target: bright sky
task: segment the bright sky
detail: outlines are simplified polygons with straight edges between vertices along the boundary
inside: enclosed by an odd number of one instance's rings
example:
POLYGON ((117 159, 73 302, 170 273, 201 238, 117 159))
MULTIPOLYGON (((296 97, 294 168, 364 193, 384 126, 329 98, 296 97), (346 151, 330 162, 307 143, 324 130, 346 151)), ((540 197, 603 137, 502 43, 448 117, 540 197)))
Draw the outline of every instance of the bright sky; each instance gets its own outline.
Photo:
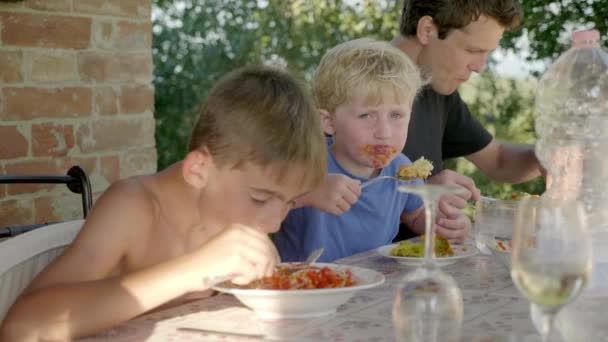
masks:
POLYGON ((508 77, 521 78, 525 78, 530 75, 530 71, 544 71, 547 65, 543 62, 536 62, 532 63, 525 60, 526 55, 526 51, 521 51, 516 54, 513 52, 499 49, 494 53, 494 57, 498 62, 495 69, 501 75, 508 77))

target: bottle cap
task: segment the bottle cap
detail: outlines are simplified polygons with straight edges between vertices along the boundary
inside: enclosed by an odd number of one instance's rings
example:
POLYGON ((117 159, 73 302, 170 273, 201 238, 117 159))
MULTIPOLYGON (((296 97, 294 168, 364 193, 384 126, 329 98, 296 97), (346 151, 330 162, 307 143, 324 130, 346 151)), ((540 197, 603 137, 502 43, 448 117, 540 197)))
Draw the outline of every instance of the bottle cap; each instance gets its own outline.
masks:
POLYGON ((572 38, 574 47, 584 48, 593 47, 599 47, 600 35, 599 31, 594 29, 588 30, 581 30, 573 32, 572 38))

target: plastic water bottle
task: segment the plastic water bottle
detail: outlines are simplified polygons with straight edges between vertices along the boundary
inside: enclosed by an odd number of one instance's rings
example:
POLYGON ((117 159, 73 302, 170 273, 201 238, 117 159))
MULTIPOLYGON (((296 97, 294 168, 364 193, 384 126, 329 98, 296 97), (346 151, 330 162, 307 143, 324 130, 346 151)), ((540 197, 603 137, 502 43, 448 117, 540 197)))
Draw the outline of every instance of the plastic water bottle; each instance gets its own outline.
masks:
POLYGON ((552 64, 540 80, 537 96, 536 132, 538 136, 536 154, 548 173, 546 196, 579 198, 585 204, 593 245, 593 271, 587 286, 579 298, 562 309, 556 320, 556 326, 566 341, 608 341, 608 319, 604 313, 608 307, 608 52, 601 48, 599 31, 594 30, 574 31, 572 38, 573 45, 552 64))

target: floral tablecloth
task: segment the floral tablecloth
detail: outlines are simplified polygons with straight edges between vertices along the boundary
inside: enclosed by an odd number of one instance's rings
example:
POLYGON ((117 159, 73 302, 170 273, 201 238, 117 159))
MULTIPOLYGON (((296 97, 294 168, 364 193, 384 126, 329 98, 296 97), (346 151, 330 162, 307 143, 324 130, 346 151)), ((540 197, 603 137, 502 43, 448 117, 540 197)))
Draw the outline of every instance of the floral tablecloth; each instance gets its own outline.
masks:
MULTIPOLYGON (((340 307, 336 315, 306 320, 286 320, 262 321, 230 295, 220 295, 161 311, 147 314, 85 341, 253 341, 279 339, 294 341, 394 341, 391 313, 395 288, 403 275, 414 268, 399 264, 380 255, 374 250, 337 261, 341 263, 370 268, 382 272, 386 277, 386 281, 382 286, 356 293, 350 301, 340 307), (217 332, 212 333, 189 330, 189 328, 205 329, 217 332), (231 333, 221 334, 216 331, 231 333)), ((530 318, 528 302, 519 295, 510 278, 508 270, 491 256, 478 254, 441 269, 454 277, 463 293, 464 303, 464 318, 462 341, 497 342, 532 341, 538 338, 530 318)))

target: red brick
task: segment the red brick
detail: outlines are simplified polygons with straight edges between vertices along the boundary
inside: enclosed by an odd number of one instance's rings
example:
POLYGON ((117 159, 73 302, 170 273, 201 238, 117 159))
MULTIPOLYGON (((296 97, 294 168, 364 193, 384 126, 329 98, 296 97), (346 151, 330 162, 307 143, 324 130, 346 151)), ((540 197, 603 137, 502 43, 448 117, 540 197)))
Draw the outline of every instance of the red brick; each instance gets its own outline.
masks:
POLYGON ((0 119, 11 120, 27 120, 37 118, 60 118, 83 117, 89 116, 92 110, 92 92, 90 88, 78 87, 52 88, 35 88, 31 87, 21 88, 7 88, 2 88, 2 93, 4 100, 4 108, 0 113, 0 119))
POLYGON ((73 126, 68 124, 63 125, 59 124, 46 123, 42 124, 32 124, 32 148, 34 156, 66 156, 70 150, 74 147, 74 137, 73 126))
POLYGON ((97 162, 97 158, 93 157, 71 157, 67 158, 63 158, 57 161, 59 170, 60 169, 60 173, 66 174, 71 167, 76 165, 81 167, 85 172, 89 176, 95 172, 97 162))
POLYGON ((145 85, 130 85, 128 86, 123 86, 120 97, 120 110, 122 114, 137 113, 142 113, 147 112, 152 113, 154 110, 154 90, 151 86, 145 85))
POLYGON ((50 15, 22 13, 0 13, 0 23, 3 28, 1 32, 1 38, 4 46, 8 46, 12 45, 17 46, 74 49, 85 49, 90 46, 91 26, 91 19, 89 18, 58 16, 50 15))
POLYGON ((115 41, 115 47, 120 49, 141 50, 151 49, 152 39, 152 27, 150 22, 142 23, 134 23, 126 21, 117 22, 117 32, 114 39, 115 41))
POLYGON ((118 113, 118 94, 113 88, 109 87, 100 87, 94 89, 94 112, 101 115, 112 115, 118 113))
POLYGON ((45 197, 38 198, 34 200, 34 206, 35 218, 36 222, 47 222, 62 221, 61 217, 55 213, 54 204, 55 206, 55 199, 50 196, 43 196, 45 197))
MULTIPOLYGON (((65 172, 59 168, 54 160, 42 160, 40 161, 36 160, 34 161, 27 161, 10 164, 5 165, 5 170, 7 174, 22 174, 26 175, 33 174, 61 174, 65 172)), ((8 194, 13 195, 36 192, 44 190, 51 190, 55 185, 51 184, 12 184, 7 186, 8 194)))
POLYGON ((81 80, 85 82, 141 82, 143 83, 150 82, 152 78, 152 59, 150 53, 130 54, 123 54, 119 55, 106 53, 87 52, 80 55, 78 59, 79 72, 81 80))
POLYGON ((74 10, 81 13, 92 14, 117 16, 144 18, 151 18, 151 0, 74 0, 74 10))
POLYGON ((23 157, 27 156, 29 144, 27 139, 17 128, 17 126, 0 126, 0 160, 14 158, 23 157))
POLYGON ((19 200, 6 200, 0 201, 0 222, 2 227, 14 225, 20 225, 33 223, 33 207, 30 200, 23 199, 19 200))
POLYGON ((157 171, 157 156, 155 148, 141 148, 143 149, 132 150, 123 154, 120 161, 120 178, 123 179, 134 175, 151 174, 157 171))
POLYGON ((71 0, 54 0, 50 1, 46 0, 25 0, 25 7, 37 10, 48 11, 52 11, 71 12, 71 0))
POLYGON ((93 35, 93 45, 98 48, 110 49, 114 48, 113 38, 114 34, 114 26, 113 21, 104 19, 98 19, 96 18, 93 23, 92 33, 93 35))
POLYGON ((145 116, 147 117, 124 119, 114 119, 100 120, 96 121, 91 124, 91 130, 85 126, 81 126, 76 135, 77 144, 83 153, 106 151, 115 151, 133 148, 134 146, 143 147, 147 147, 154 146, 154 138, 155 122, 152 116, 145 116))
POLYGON ((7 196, 6 187, 6 185, 2 184, 0 186, 0 201, 5 197, 7 196))
POLYGON ((7 83, 13 83, 22 82, 23 80, 22 63, 23 65, 23 55, 21 51, 0 51, 0 82, 7 83))
POLYGON ((106 157, 100 157, 101 174, 107 181, 109 185, 116 181, 120 179, 120 158, 117 156, 106 156, 106 157))
POLYGON ((79 194, 70 193, 66 194, 57 194, 50 196, 41 197, 34 200, 35 216, 35 221, 40 223, 45 222, 64 221, 69 220, 80 219, 83 217, 82 210, 82 201, 79 194))
POLYGON ((29 69, 29 80, 37 82, 60 82, 77 81, 78 77, 76 59, 75 55, 68 53, 61 53, 46 51, 43 53, 33 53, 31 56, 31 65, 29 69))
MULTIPOLYGON (((50 160, 38 160, 8 164, 5 168, 7 174, 38 174, 61 175, 66 174, 70 167, 77 165, 81 166, 88 175, 94 173, 96 164, 96 158, 92 157, 78 157, 74 158, 57 158, 50 160)), ((44 191, 60 191, 70 193, 65 185, 57 184, 12 184, 7 186, 8 195, 14 195, 44 191)))
POLYGON ((8 10, 12 9, 23 8, 23 2, 0 2, 0 11, 8 10))

